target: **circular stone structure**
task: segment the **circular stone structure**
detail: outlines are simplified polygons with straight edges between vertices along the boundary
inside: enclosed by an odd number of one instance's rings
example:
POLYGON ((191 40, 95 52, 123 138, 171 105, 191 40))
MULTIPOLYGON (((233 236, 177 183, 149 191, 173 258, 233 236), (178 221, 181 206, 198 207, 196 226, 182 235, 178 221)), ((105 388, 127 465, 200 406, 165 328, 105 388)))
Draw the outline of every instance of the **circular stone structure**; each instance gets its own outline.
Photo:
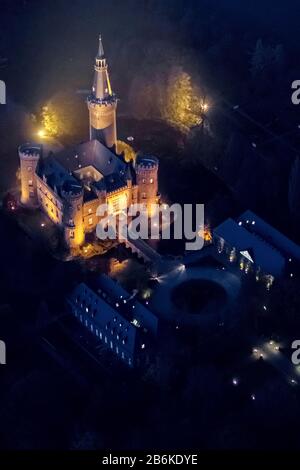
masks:
POLYGON ((239 277, 229 271, 212 267, 186 267, 183 265, 178 265, 170 272, 162 275, 157 278, 158 284, 153 294, 151 301, 151 306, 159 315, 163 319, 174 323, 178 326, 196 326, 200 328, 203 333, 211 334, 223 328, 230 328, 234 326, 238 320, 237 309, 235 309, 235 302, 239 295, 241 284, 239 277))

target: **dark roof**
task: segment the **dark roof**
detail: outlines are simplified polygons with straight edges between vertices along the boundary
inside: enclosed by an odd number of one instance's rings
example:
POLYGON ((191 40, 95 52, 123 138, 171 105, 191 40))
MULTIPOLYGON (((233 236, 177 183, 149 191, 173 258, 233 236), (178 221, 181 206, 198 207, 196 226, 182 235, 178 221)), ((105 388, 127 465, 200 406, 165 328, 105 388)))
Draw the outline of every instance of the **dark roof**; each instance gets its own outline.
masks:
POLYGON ((108 192, 112 192, 127 186, 127 179, 131 179, 135 184, 135 172, 132 165, 125 162, 102 144, 96 140, 92 140, 81 144, 77 146, 66 149, 56 154, 50 154, 46 159, 41 159, 37 169, 37 174, 41 177, 46 176, 48 185, 53 189, 56 188, 57 192, 61 195, 61 188, 65 183, 79 187, 83 186, 82 182, 75 176, 72 173, 81 168, 92 165, 104 176, 100 181, 91 183, 91 191, 84 189, 84 201, 94 200, 97 196, 93 189, 104 190, 108 192))
POLYGON ((74 304, 79 303, 79 304, 84 302, 88 314, 93 313, 93 321, 102 329, 113 329, 120 336, 121 340, 125 340, 124 347, 126 349, 132 354, 134 353, 136 345, 136 336, 137 330, 135 326, 119 312, 99 296, 100 295, 84 283, 78 284, 67 299, 74 304))
POLYGON ((47 183, 52 190, 56 190, 61 197, 61 190, 63 187, 67 190, 76 188, 81 189, 81 187, 77 179, 68 172, 56 159, 53 154, 49 154, 49 156, 45 158, 40 159, 39 163, 37 167, 37 175, 41 178, 46 177, 47 183))
POLYGON ((94 166, 103 176, 107 176, 113 173, 118 173, 121 175, 125 173, 126 167, 126 163, 119 157, 97 140, 92 140, 63 150, 55 155, 56 160, 69 171, 74 171, 90 165, 94 166))
POLYGON ((266 274, 271 274, 275 276, 281 275, 285 265, 285 260, 280 252, 259 237, 252 233, 242 226, 240 226, 237 222, 230 218, 213 230, 215 234, 225 240, 230 246, 235 248, 240 252, 248 252, 256 265, 261 267, 262 271, 266 274))
POLYGON ((300 247, 272 226, 270 225, 250 210, 246 210, 238 219, 238 220, 243 222, 244 226, 250 231, 261 237, 266 241, 283 253, 288 256, 296 258, 299 262, 300 258, 300 247))
POLYGON ((156 336, 158 325, 158 321, 156 316, 146 307, 142 303, 136 299, 136 296, 129 293, 122 287, 120 283, 111 278, 105 274, 101 274, 90 283, 90 287, 99 294, 104 293, 107 301, 111 303, 121 314, 131 322, 136 319, 142 328, 144 328, 156 336))

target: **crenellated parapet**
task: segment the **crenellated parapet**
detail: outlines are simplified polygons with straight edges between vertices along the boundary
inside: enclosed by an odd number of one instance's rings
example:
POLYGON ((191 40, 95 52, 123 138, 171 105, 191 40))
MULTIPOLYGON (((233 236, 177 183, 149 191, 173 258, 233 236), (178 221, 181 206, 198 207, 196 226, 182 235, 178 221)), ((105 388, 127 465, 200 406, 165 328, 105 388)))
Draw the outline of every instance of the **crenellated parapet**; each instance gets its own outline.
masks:
POLYGON ((40 159, 42 156, 42 146, 28 143, 22 145, 18 148, 18 152, 20 161, 20 168, 21 190, 21 196, 20 200, 22 205, 29 208, 34 208, 38 206, 37 192, 36 169, 40 159))

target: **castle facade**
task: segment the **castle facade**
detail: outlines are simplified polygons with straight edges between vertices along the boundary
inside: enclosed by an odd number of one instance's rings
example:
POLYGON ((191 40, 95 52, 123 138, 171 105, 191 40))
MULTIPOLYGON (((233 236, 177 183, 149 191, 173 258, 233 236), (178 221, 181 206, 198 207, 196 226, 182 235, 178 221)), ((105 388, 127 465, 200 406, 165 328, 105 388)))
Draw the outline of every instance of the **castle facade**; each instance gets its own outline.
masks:
POLYGON ((117 153, 117 140, 116 119, 117 99, 112 90, 101 38, 100 36, 98 52, 95 59, 94 72, 94 80, 91 93, 87 100, 90 128, 90 140, 81 144, 56 153, 43 154, 43 146, 36 144, 23 144, 19 148, 21 187, 21 204, 30 209, 41 208, 54 223, 61 227, 68 248, 76 248, 84 243, 86 233, 94 231, 99 220, 96 214, 97 209, 100 204, 107 204, 109 212, 117 214, 135 203, 145 204, 149 208, 158 201, 158 159, 153 156, 139 156, 134 163, 125 161, 124 156, 117 153))

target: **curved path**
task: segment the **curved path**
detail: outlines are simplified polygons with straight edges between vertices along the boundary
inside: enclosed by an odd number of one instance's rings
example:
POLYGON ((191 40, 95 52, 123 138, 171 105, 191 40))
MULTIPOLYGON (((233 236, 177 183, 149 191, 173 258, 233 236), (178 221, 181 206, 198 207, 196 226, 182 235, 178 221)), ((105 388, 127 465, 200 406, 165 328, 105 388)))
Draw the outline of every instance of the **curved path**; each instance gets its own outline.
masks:
POLYGON ((153 294, 150 304, 153 309, 159 313, 160 317, 166 320, 174 321, 178 324, 187 324, 202 325, 218 321, 223 322, 225 313, 229 314, 230 308, 235 301, 239 293, 241 285, 240 277, 228 271, 211 267, 189 267, 185 268, 184 265, 178 265, 171 271, 156 278, 159 284, 153 294), (171 295, 174 288, 189 280, 206 280, 214 282, 219 285, 225 290, 227 299, 221 307, 215 312, 208 313, 205 308, 197 314, 190 314, 180 311, 174 304, 171 299, 171 295))

